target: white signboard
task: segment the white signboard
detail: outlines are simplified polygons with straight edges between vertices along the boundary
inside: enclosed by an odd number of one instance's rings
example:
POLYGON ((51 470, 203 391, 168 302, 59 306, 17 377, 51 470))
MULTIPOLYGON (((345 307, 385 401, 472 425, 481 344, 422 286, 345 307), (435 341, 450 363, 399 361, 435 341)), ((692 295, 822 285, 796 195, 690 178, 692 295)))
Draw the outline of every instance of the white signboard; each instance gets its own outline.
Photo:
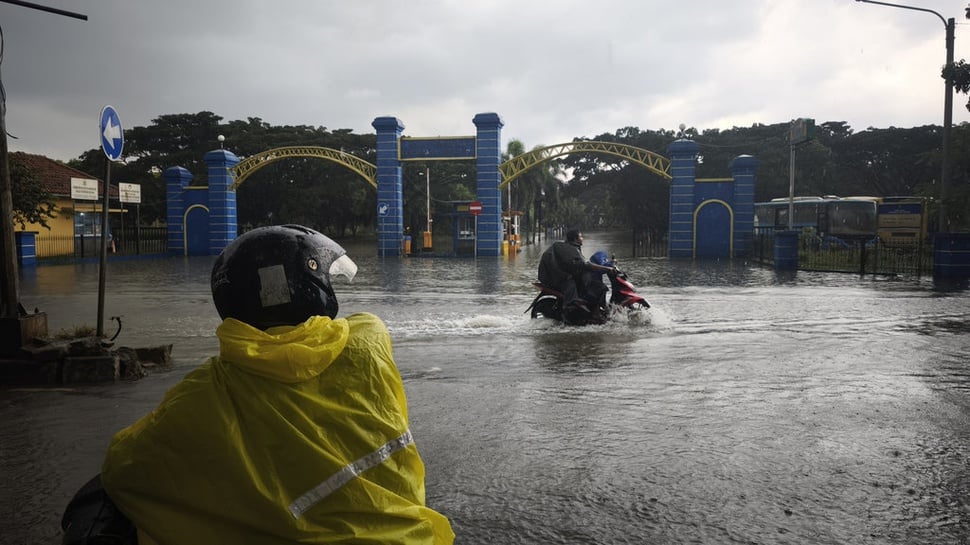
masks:
POLYGON ((123 183, 119 183, 120 202, 125 203, 131 203, 140 204, 141 200, 140 184, 123 183))
POLYGON ((98 194, 99 184, 97 179, 89 179, 75 178, 71 177, 71 198, 74 200, 98 201, 98 194))

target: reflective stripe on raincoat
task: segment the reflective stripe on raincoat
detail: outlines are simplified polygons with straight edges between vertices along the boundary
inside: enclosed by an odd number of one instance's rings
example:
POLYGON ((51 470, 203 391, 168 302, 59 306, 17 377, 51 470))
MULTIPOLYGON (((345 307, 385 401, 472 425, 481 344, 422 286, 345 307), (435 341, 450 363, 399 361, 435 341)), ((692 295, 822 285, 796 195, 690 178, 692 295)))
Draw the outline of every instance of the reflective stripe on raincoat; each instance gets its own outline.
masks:
POLYGON ((316 316, 298 326, 272 328, 264 332, 230 318, 217 328, 221 356, 210 358, 169 391, 157 409, 114 436, 102 469, 102 480, 109 495, 138 528, 142 539, 164 545, 211 544, 373 543, 390 544, 452 544, 454 535, 446 518, 425 506, 424 466, 410 435, 403 384, 394 362, 388 330, 375 315, 361 313, 342 320, 316 316))

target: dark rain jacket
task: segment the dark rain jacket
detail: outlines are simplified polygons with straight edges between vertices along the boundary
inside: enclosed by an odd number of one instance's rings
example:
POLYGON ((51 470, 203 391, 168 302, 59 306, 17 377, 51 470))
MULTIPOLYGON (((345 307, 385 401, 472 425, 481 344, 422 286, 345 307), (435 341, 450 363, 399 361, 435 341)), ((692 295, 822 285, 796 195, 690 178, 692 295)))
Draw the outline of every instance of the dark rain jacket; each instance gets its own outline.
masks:
POLYGON ((560 241, 554 243, 541 256, 538 273, 539 281, 545 285, 559 289, 568 281, 575 282, 575 278, 579 277, 590 267, 579 246, 573 243, 560 241))

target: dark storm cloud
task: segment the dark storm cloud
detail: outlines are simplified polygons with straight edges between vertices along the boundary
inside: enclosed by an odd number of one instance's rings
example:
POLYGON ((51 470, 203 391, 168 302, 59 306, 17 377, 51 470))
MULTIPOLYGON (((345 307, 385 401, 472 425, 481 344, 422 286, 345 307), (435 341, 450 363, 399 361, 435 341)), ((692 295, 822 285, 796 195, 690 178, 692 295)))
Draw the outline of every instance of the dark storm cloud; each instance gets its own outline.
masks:
MULTIPOLYGON (((519 138, 528 146, 552 144, 631 126, 674 129, 681 123, 703 129, 781 122, 801 116, 848 121, 854 128, 919 125, 942 122, 942 83, 938 72, 944 58, 942 24, 932 16, 845 0, 783 1, 758 0, 673 2, 648 0, 558 1, 371 0, 366 2, 300 1, 277 3, 236 0, 143 2, 51 0, 47 5, 88 15, 86 22, 0 3, 5 50, 1 72, 7 93, 7 125, 11 148, 67 160, 97 146, 97 115, 105 104, 116 106, 126 127, 144 126, 160 115, 208 110, 228 120, 258 117, 271 124, 303 124, 370 132, 374 117, 393 114, 404 122, 407 134, 418 136, 472 134, 474 114, 493 110, 505 119, 504 139, 519 138)), ((962 17, 965 1, 941 0, 933 6, 947 16, 962 17)), ((956 58, 967 49, 958 26, 956 58)), ((954 116, 958 122, 968 117, 958 105, 954 116)))

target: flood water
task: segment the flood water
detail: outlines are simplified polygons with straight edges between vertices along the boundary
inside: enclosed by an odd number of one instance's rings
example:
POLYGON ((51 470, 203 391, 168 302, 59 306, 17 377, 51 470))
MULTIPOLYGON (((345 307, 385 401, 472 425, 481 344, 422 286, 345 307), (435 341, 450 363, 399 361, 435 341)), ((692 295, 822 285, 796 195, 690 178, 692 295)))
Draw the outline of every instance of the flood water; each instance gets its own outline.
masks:
MULTIPOLYGON (((366 310, 380 315, 389 327, 408 396, 412 431, 426 464, 428 504, 450 518, 460 544, 629 544, 734 543, 853 544, 968 543, 970 526, 970 293, 937 289, 930 279, 892 279, 816 273, 782 275, 742 261, 700 262, 631 257, 621 235, 586 233, 585 253, 610 249, 653 306, 646 319, 573 329, 532 320, 524 313, 534 294, 531 286, 542 245, 528 246, 515 258, 377 258, 373 246, 348 246, 361 271, 352 285, 337 285, 342 314, 366 310)), ((219 321, 207 293, 211 258, 167 259, 110 263, 105 315, 122 315, 123 329, 115 344, 136 347, 173 343, 174 368, 134 382, 95 386, 0 388, 0 543, 59 544, 59 518, 72 493, 98 470, 110 435, 155 407, 166 390, 218 348, 213 332, 219 321)), ((22 304, 48 312, 51 332, 97 322, 97 264, 41 267, 22 274, 22 304)))

